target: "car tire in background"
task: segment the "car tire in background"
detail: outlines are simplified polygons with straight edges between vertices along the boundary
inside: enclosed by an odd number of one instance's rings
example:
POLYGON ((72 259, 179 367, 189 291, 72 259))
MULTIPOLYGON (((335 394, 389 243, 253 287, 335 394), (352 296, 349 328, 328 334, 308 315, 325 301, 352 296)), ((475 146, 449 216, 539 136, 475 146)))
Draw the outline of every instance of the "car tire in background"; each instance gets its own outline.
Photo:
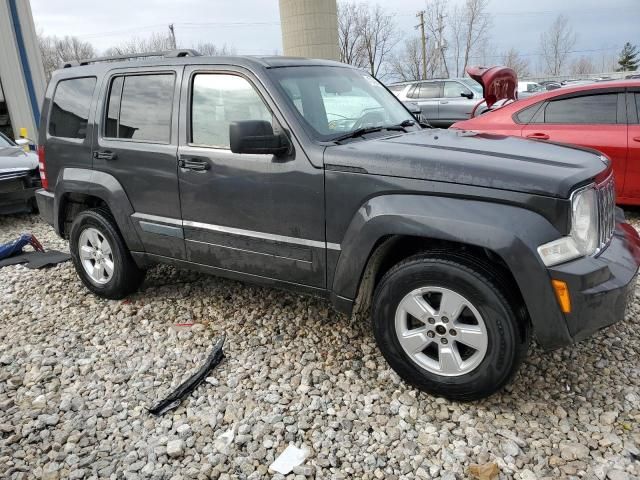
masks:
POLYGON ((70 251, 75 268, 81 280, 88 289, 100 297, 111 299, 121 299, 134 292, 138 289, 144 279, 145 271, 138 268, 130 254, 124 241, 112 216, 108 210, 103 208, 84 210, 78 214, 72 224, 70 234, 70 251))
POLYGON ((527 352, 530 339, 528 322, 519 316, 510 295, 498 286, 498 277, 483 265, 454 255, 440 254, 421 254, 409 258, 390 269, 381 280, 375 291, 372 308, 373 332, 378 345, 389 364, 405 381, 428 393, 460 401, 471 401, 486 397, 498 391, 512 379, 527 352))

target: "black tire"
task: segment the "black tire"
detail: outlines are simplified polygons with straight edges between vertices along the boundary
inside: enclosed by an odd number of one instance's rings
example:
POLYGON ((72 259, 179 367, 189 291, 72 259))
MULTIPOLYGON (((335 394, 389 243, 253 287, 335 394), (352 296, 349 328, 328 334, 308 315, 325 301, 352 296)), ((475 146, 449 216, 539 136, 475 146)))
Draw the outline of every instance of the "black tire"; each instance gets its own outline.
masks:
POLYGON ((504 387, 513 377, 527 352, 530 341, 528 321, 518 314, 518 307, 506 299, 515 299, 513 292, 501 291, 497 275, 493 275, 480 264, 454 255, 440 254, 421 254, 409 258, 390 269, 380 281, 375 291, 372 307, 373 332, 377 343, 388 363, 405 381, 425 392, 457 401, 472 401, 487 397, 504 387), (474 369, 459 376, 446 376, 435 373, 421 366, 408 355, 400 344, 395 325, 396 310, 402 299, 410 292, 427 286, 452 290, 470 301, 482 317, 486 330, 486 352, 484 357, 474 369))
POLYGON ((145 277, 145 271, 137 267, 119 231, 116 223, 109 211, 104 208, 96 208, 83 211, 76 216, 71 226, 70 235, 70 251, 76 271, 84 285, 91 291, 101 297, 109 299, 121 299, 138 290, 145 277), (80 258, 79 241, 82 232, 89 228, 96 229, 108 242, 111 248, 111 255, 114 267, 112 276, 103 284, 96 283, 87 273, 80 258))

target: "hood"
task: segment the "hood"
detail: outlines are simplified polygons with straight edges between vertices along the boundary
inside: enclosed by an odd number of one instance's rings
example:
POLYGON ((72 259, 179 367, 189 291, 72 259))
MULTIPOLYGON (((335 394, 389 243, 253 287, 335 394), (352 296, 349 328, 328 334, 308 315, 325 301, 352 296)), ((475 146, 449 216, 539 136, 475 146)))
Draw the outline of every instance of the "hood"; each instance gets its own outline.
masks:
POLYGON ((467 74, 481 85, 483 89, 483 96, 486 101, 487 106, 490 107, 499 100, 515 100, 517 97, 517 86, 518 84, 516 72, 512 69, 504 66, 484 67, 476 66, 478 67, 466 67, 467 74))
POLYGON ((328 147, 325 152, 325 164, 365 169, 369 174, 409 178, 470 185, 537 194, 562 198, 568 198, 574 186, 595 177, 608 168, 605 158, 592 152, 548 143, 505 136, 456 130, 425 129, 420 131, 368 140, 353 141, 347 144, 328 147))
POLYGON ((35 169, 38 167, 38 158, 35 153, 25 152, 21 147, 13 146, 7 147, 0 147, 0 174, 5 173, 21 171, 27 171, 35 169))

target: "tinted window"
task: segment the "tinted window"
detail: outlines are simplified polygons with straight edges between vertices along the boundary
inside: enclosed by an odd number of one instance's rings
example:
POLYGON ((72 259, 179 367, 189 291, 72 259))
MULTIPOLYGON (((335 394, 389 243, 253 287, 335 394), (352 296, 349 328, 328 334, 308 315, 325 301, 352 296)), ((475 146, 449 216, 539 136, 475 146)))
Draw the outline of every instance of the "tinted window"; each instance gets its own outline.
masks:
POLYGON ((420 86, 412 92, 412 98, 438 98, 440 95, 440 82, 424 82, 418 85, 420 86))
POLYGON ((609 94, 589 95, 558 100, 549 102, 545 110, 544 123, 585 124, 616 124, 617 112, 618 95, 614 93, 609 94))
POLYGON ((537 103, 524 109, 520 111, 516 114, 516 119, 517 123, 524 124, 530 123, 541 106, 541 103, 537 103))
POLYGON ((106 118, 105 137, 117 137, 118 125, 118 119, 120 108, 120 102, 124 77, 116 77, 112 82, 109 95, 107 119, 106 118))
POLYGON ((195 144, 219 147, 229 149, 229 124, 234 121, 261 120, 272 122, 272 114, 265 105, 262 99, 247 80, 235 75, 213 74, 200 74, 195 76, 193 84, 191 121, 191 142, 195 144))
POLYGON ((60 81, 57 86, 53 98, 49 123, 49 134, 53 136, 71 138, 84 139, 86 135, 90 106, 96 82, 96 77, 87 77, 60 81))
POLYGON ((640 93, 635 93, 636 109, 637 113, 636 120, 637 121, 640 123, 640 93))
POLYGON ((444 90, 443 97, 448 98, 460 98, 462 93, 467 95, 472 93, 468 88, 457 82, 453 82, 447 81, 449 82, 444 82, 444 90))
POLYGON ((143 75, 120 77, 115 78, 112 83, 109 95, 105 135, 114 138, 132 139, 140 141, 169 142, 170 138, 171 119, 174 87, 174 74, 158 74, 156 75, 143 75), (117 92, 123 77, 124 79, 121 94, 117 92), (116 118, 117 134, 114 123, 116 118), (120 105, 118 116, 118 100, 120 105))

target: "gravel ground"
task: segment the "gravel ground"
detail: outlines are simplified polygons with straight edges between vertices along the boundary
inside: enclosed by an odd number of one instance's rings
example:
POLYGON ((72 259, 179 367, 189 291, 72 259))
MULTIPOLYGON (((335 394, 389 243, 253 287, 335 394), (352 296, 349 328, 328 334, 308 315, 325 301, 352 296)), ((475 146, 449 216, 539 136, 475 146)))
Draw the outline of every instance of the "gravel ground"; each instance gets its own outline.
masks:
MULTIPOLYGON (((0 478, 222 478, 285 478, 268 472, 268 466, 289 443, 309 449, 309 459, 286 478, 464 479, 471 463, 497 462, 503 479, 578 478, 618 480, 640 478, 640 462, 633 456, 640 446, 640 289, 625 320, 577 346, 549 353, 533 349, 512 386, 489 399, 472 404, 460 404, 416 392, 401 382, 380 356, 368 328, 333 312, 324 301, 159 266, 150 272, 141 291, 126 301, 107 301, 88 294, 77 278, 70 262, 48 270, 29 270, 20 266, 0 268, 0 478), (180 408, 157 419, 145 411, 196 370, 204 361, 216 338, 226 333, 226 358, 180 408), (227 447, 219 436, 231 430, 233 441, 227 447), (194 322, 192 328, 175 325, 194 322)), ((35 216, 0 217, 0 241, 10 240, 22 231, 33 231, 48 248, 67 249, 66 244, 35 216)), ((626 213, 640 227, 640 214, 626 213)))

